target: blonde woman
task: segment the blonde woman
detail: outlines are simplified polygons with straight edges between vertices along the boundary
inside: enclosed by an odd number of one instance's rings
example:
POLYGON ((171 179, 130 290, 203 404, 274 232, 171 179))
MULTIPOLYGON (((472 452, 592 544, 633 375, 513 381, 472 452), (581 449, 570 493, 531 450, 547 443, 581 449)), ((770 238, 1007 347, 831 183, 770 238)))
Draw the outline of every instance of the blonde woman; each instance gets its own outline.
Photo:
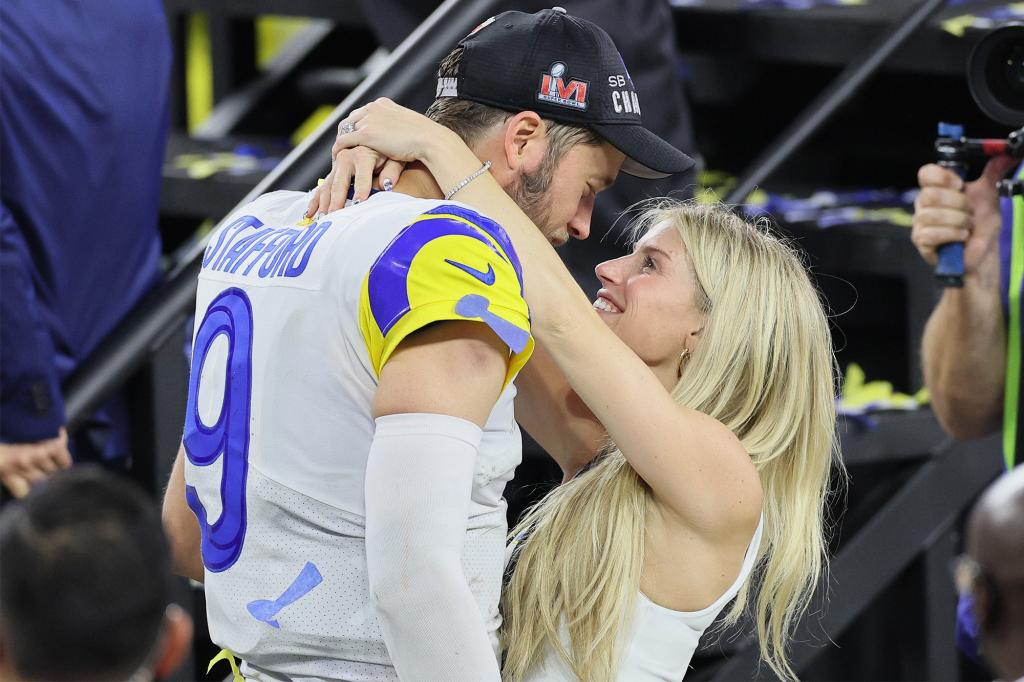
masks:
POLYGON ((366 163, 367 150, 336 156, 336 173, 361 172, 356 186, 368 187, 366 169, 388 159, 414 163, 415 172, 429 171, 441 189, 458 188, 457 198, 503 225, 520 257, 535 338, 542 348, 518 378, 517 419, 573 475, 535 507, 511 534, 514 569, 503 596, 504 680, 680 680, 684 675, 700 635, 732 599, 731 622, 749 606, 757 628, 762 659, 784 680, 796 677, 786 658, 787 638, 826 562, 823 515, 832 470, 839 470, 834 438, 835 370, 827 321, 820 301, 799 258, 787 244, 719 207, 663 202, 647 209, 637 224, 640 237, 631 254, 596 267, 603 286, 594 302, 588 301, 541 233, 487 173, 477 174, 480 162, 452 131, 385 99, 356 110, 347 120, 356 130, 340 135, 335 151, 362 146, 375 150, 374 163, 366 163))

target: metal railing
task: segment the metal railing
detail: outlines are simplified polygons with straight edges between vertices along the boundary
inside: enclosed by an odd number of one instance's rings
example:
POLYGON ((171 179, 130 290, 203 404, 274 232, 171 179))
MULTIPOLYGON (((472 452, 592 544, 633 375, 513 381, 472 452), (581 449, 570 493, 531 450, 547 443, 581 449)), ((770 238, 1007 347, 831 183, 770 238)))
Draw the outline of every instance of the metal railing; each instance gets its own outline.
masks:
POLYGON ((725 199, 726 204, 739 204, 746 200, 747 196, 783 164, 869 80, 895 51, 904 44, 923 24, 946 4, 946 0, 924 0, 897 21, 876 41, 863 51, 858 59, 846 67, 804 110, 797 119, 773 140, 740 177, 725 199))

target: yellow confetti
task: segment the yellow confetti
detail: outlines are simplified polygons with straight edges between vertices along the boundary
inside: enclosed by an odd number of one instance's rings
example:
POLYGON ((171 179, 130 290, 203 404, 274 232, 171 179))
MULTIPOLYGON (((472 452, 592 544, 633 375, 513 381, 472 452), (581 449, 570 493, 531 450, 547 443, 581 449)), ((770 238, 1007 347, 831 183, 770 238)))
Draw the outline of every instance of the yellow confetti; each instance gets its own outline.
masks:
POLYGON ((863 411, 867 408, 876 409, 914 409, 927 402, 927 390, 923 389, 912 396, 894 391, 892 383, 885 381, 873 381, 867 382, 863 369, 856 363, 851 363, 847 368, 844 379, 843 388, 840 405, 843 412, 858 412, 863 411))
POLYGON ((945 20, 940 24, 943 30, 957 37, 962 38, 965 33, 967 28, 971 27, 977 19, 977 15, 965 14, 945 20))

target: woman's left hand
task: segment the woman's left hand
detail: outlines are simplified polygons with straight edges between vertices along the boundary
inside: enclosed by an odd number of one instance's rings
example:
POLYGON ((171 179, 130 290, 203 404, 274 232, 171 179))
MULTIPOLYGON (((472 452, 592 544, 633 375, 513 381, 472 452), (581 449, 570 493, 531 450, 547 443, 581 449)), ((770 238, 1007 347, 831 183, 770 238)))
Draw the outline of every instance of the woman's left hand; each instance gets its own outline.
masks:
MULTIPOLYGON (((389 159, 368 147, 362 146, 353 148, 339 147, 336 141, 332 154, 332 170, 321 184, 315 189, 307 208, 306 216, 311 217, 318 213, 327 213, 342 208, 348 199, 350 190, 354 201, 359 202, 369 197, 372 188, 390 191, 397 182, 406 164, 402 162, 389 159)), ((338 138, 342 137, 343 133, 339 133, 338 138)))
POLYGON ((368 197, 375 178, 377 187, 387 190, 396 184, 407 162, 422 160, 432 144, 446 135, 452 135, 451 131, 420 114, 397 104, 386 98, 379 99, 355 110, 339 123, 337 139, 332 150, 333 160, 331 173, 313 195, 306 215, 336 210, 344 206, 350 186, 354 183, 353 200, 363 201, 368 197))

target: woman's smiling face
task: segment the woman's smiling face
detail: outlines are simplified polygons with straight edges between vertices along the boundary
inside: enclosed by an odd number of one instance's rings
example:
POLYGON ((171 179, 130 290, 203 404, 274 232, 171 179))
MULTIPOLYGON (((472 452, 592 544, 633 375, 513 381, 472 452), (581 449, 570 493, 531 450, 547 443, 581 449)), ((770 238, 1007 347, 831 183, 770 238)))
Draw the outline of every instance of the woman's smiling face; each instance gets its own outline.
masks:
POLYGON ((696 305, 697 285, 682 241, 677 231, 667 224, 653 229, 637 242, 631 254, 602 263, 595 270, 603 286, 593 306, 605 322, 659 377, 667 387, 673 386, 678 378, 679 357, 685 347, 692 353, 696 350, 697 335, 704 324, 704 316, 696 305))

